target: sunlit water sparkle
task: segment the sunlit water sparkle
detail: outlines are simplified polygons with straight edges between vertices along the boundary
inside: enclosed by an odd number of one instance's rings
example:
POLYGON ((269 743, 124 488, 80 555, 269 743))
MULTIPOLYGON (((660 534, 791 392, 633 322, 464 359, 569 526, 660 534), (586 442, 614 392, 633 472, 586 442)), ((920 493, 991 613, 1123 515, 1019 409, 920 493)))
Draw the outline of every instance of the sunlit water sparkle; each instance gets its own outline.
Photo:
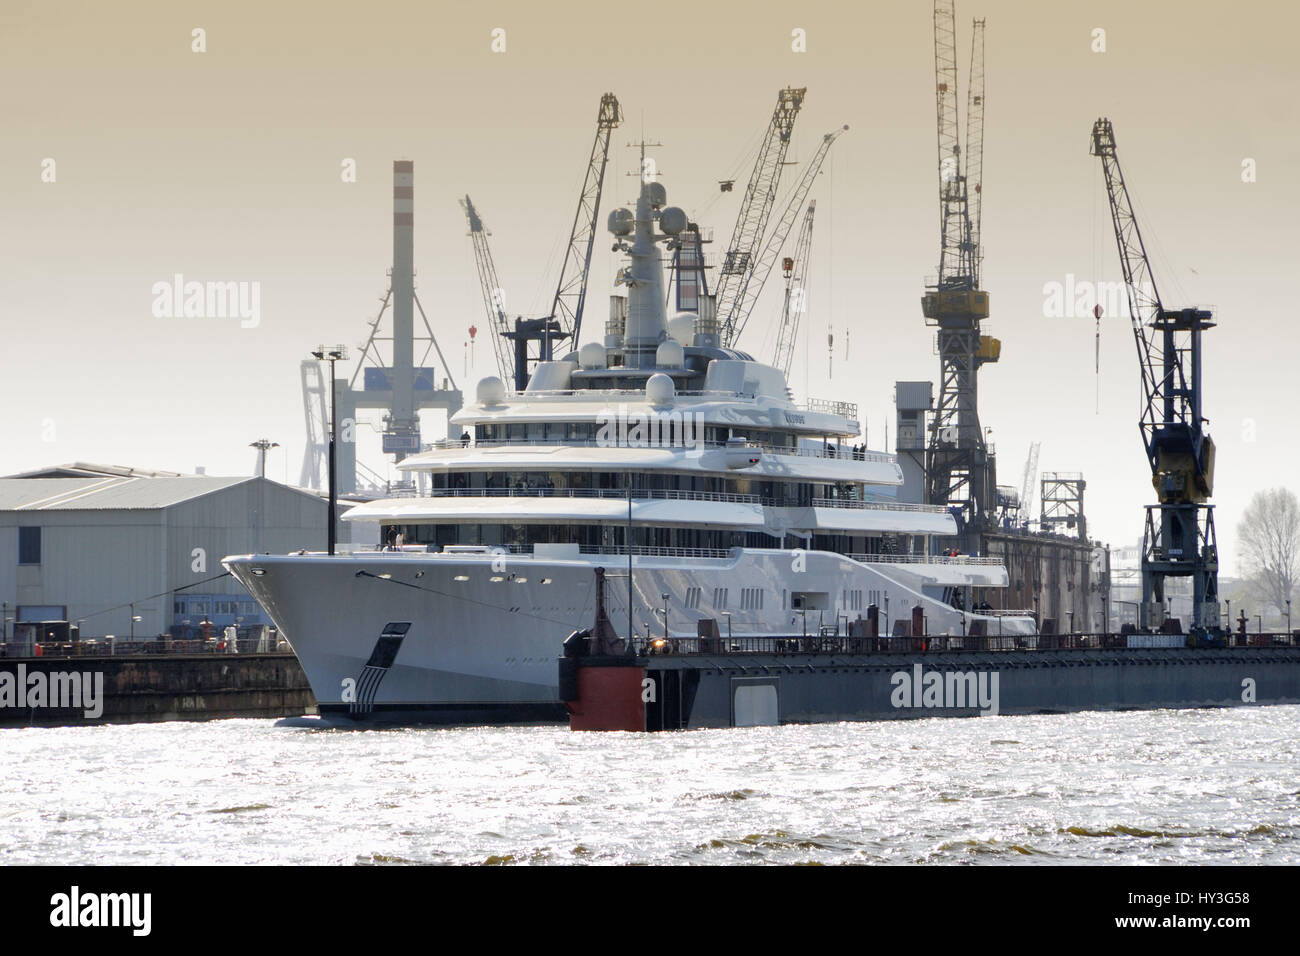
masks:
POLYGON ((560 726, 363 731, 290 729, 265 720, 0 730, 5 772, 0 787, 0 860, 6 863, 108 864, 661 863, 1299 863, 1300 859, 1300 706, 922 720, 649 734, 575 734, 560 726))

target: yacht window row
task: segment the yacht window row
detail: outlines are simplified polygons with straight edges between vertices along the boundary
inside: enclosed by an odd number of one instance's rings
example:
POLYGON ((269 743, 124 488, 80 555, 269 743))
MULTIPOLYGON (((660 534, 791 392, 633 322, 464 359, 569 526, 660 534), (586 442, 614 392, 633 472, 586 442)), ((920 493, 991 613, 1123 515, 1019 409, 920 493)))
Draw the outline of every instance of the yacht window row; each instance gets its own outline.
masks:
POLYGON ((459 471, 430 474, 430 496, 530 494, 584 497, 625 497, 631 483, 631 496, 654 496, 653 492, 678 492, 684 496, 742 496, 770 506, 809 507, 822 500, 861 501, 865 496, 865 485, 854 482, 821 482, 762 480, 739 476, 715 476, 657 471, 646 473, 579 471, 459 471))

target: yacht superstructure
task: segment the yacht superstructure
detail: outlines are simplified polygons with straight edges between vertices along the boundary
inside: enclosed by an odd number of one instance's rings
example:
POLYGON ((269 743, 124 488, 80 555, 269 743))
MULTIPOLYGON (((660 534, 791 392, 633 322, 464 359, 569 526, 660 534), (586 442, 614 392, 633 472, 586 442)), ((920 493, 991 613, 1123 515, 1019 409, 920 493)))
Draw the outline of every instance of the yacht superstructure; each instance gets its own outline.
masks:
POLYGON ((981 590, 1007 586, 1007 571, 989 558, 935 554, 934 539, 956 534, 955 518, 942 508, 895 501, 903 474, 893 457, 860 446, 856 407, 828 401, 795 405, 782 372, 721 343, 709 309, 667 317, 660 246, 671 247, 688 224, 684 212, 667 204, 663 184, 643 181, 635 209, 615 209, 607 222, 629 264, 620 271, 604 339, 537 367, 524 392, 513 393, 495 376, 479 382, 475 402, 452 416, 452 437, 400 462, 417 494, 356 505, 343 518, 373 528, 373 548, 344 554, 228 557, 224 563, 261 603, 297 652, 324 713, 442 721, 561 719, 555 665, 564 637, 593 621, 597 568, 605 568, 607 611, 620 636, 636 640, 694 638, 710 628, 730 639, 843 632, 869 621, 874 633, 1032 635, 1032 617, 979 611, 981 590), (386 547, 393 529, 401 535, 401 547, 386 547))

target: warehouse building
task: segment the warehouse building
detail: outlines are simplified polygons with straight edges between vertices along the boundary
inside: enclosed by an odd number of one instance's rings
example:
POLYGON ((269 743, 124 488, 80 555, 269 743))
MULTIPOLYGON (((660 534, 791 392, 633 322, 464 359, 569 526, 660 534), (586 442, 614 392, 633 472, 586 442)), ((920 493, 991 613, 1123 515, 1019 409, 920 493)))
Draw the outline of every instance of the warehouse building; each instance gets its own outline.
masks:
POLYGON ((65 620, 80 625, 82 637, 152 638, 164 633, 179 636, 195 633, 204 620, 215 627, 271 623, 256 602, 220 565, 224 555, 255 552, 284 553, 300 549, 325 549, 327 503, 315 492, 290 487, 263 478, 192 475, 77 463, 0 479, 0 599, 3 603, 6 641, 22 622, 65 620))

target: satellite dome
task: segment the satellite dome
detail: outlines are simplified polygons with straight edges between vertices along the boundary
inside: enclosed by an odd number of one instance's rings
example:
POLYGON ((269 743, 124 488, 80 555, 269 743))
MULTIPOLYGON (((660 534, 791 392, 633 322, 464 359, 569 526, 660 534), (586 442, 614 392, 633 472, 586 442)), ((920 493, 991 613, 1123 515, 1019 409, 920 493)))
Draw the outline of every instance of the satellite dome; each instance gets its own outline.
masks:
POLYGON ((685 211, 678 207, 667 207, 661 211, 659 220, 660 228, 664 234, 674 236, 682 232, 687 227, 688 221, 685 211))
POLYGON ((495 376, 490 376, 481 380, 478 384, 476 392, 477 402, 482 405, 489 406, 503 404, 506 394, 506 388, 501 379, 495 376))
POLYGON ((656 353, 656 365, 669 368, 681 368, 684 363, 684 349, 680 343, 670 338, 659 344, 656 353))
POLYGON ((635 218, 633 213, 625 208, 616 208, 610 212, 607 222, 608 229, 611 233, 621 236, 629 235, 634 229, 635 218))
POLYGON ((661 372, 657 372, 648 378, 645 390, 648 402, 654 406, 660 406, 672 404, 675 394, 675 386, 671 377, 661 372))
POLYGON ((647 184, 647 192, 651 205, 657 208, 666 204, 666 189, 661 183, 654 181, 647 184))
POLYGON ((605 346, 598 342, 589 342, 581 347, 579 351, 579 364, 584 369, 598 369, 606 367, 606 351, 605 346))
POLYGON ((668 333, 671 339, 684 346, 693 344, 696 317, 694 313, 685 312, 679 313, 668 321, 668 333))

